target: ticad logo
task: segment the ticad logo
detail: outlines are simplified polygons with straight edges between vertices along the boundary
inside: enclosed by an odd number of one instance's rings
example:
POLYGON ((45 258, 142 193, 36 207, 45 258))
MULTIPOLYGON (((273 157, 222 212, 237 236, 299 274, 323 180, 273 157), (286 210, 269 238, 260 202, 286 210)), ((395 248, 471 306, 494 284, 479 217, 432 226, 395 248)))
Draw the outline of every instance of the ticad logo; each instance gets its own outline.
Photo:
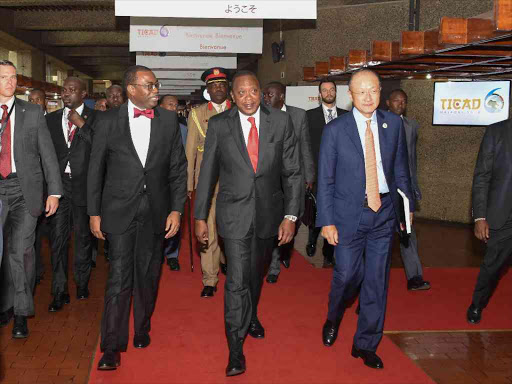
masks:
POLYGON ((168 28, 165 25, 160 28, 160 33, 161 37, 165 37, 164 38, 168 37, 170 33, 169 32, 168 28))
POLYGON ((492 90, 486 95, 484 103, 484 107, 488 113, 497 113, 502 111, 505 105, 505 103, 504 98, 497 92, 502 88, 497 88, 492 90))

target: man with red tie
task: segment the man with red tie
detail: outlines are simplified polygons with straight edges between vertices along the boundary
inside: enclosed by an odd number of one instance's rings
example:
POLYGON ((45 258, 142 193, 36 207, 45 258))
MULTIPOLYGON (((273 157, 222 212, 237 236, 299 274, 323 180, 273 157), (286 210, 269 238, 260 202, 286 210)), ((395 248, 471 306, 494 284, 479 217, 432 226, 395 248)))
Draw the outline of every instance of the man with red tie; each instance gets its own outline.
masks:
POLYGON ((46 115, 47 123, 57 156, 65 195, 61 198, 59 208, 55 215, 49 219, 52 273, 52 287, 51 291, 53 299, 49 306, 49 312, 55 312, 61 310, 64 304, 68 304, 70 300, 68 289, 68 244, 72 227, 74 231, 74 262, 73 266, 74 276, 77 288, 77 299, 82 300, 87 299, 89 295, 88 285, 91 273, 92 243, 92 238, 89 227, 89 218, 86 207, 87 203, 87 175, 92 139, 91 126, 94 120, 95 111, 85 106, 83 101, 87 94, 85 83, 79 77, 68 77, 64 82, 61 94, 64 108, 46 115))
POLYGON ((157 107, 159 83, 150 69, 142 66, 132 66, 124 73, 123 86, 128 98, 127 103, 97 115, 93 129, 95 134, 91 153, 88 177, 87 204, 91 230, 97 238, 109 241, 110 270, 105 293, 105 304, 101 327, 101 349, 104 353, 99 362, 98 370, 115 370, 120 364, 120 352, 127 351, 130 301, 133 292, 133 305, 135 334, 133 344, 135 348, 147 348, 150 343, 151 316, 154 310, 162 260, 162 247, 164 238, 170 238, 177 233, 187 196, 186 181, 186 160, 176 113, 157 107))
POLYGON ((237 106, 210 119, 195 201, 196 237, 205 245, 208 241, 208 214, 215 187, 218 181, 217 209, 216 213, 219 236, 223 237, 227 262, 227 274, 225 286, 225 329, 230 353, 226 373, 227 377, 245 373, 246 367, 243 345, 247 333, 254 338, 264 338, 265 331, 258 318, 257 309, 262 287, 264 270, 270 261, 270 256, 276 236, 280 245, 290 242, 294 236, 295 222, 299 213, 303 188, 299 152, 291 118, 285 112, 265 107, 261 102, 261 88, 255 75, 249 71, 238 71, 233 78, 231 95, 237 106))
POLYGON ((17 84, 16 68, 11 61, 0 61, 0 104, 2 115, 0 122, 1 138, 0 161, 0 198, 2 202, 2 222, 4 238, 7 242, 6 253, 0 259, 2 266, 0 293, 0 326, 7 326, 14 315, 13 338, 28 338, 27 316, 34 316, 33 290, 35 285, 35 256, 34 247, 37 219, 44 210, 48 218, 55 213, 59 205, 59 198, 63 193, 57 160, 54 148, 41 107, 18 99, 14 96, 17 84), (43 198, 43 182, 47 184, 48 197, 45 204, 43 198))

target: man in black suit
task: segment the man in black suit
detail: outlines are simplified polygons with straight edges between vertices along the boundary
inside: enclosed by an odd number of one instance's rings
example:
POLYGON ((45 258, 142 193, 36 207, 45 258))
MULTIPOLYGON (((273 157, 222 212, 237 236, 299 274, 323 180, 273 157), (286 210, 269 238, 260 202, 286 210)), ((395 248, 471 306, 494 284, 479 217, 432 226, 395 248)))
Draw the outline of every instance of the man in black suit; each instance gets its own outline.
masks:
MULTIPOLYGON (((319 83, 319 96, 321 100, 321 104, 318 108, 312 109, 307 111, 307 115, 310 132, 311 147, 313 155, 314 165, 314 169, 318 170, 318 163, 322 133, 326 124, 348 111, 336 107, 336 84, 332 81, 326 80, 319 83)), ((316 251, 317 240, 320 233, 321 228, 313 226, 309 226, 309 233, 308 242, 306 246, 306 252, 308 256, 313 257, 316 251)), ((332 267, 334 262, 334 249, 325 238, 322 251, 324 258, 324 267, 332 267)), ((313 192, 315 196, 317 191, 316 178, 313 187, 313 192)))
POLYGON ((93 129, 95 134, 91 153, 88 178, 88 210, 91 230, 96 237, 105 240, 105 234, 109 241, 110 270, 105 293, 105 304, 101 327, 101 349, 104 353, 98 364, 99 370, 115 370, 120 364, 120 352, 127 349, 131 292, 134 296, 133 306, 135 335, 133 341, 135 348, 146 348, 150 343, 151 316, 154 310, 162 260, 162 246, 164 238, 169 238, 177 234, 187 195, 186 183, 187 177, 186 170, 187 164, 176 113, 157 107, 159 83, 150 69, 142 66, 131 66, 125 72, 123 83, 128 99, 127 103, 97 115, 93 129))
POLYGON ((477 238, 486 243, 486 251, 477 280, 471 304, 467 311, 467 319, 469 323, 476 324, 480 322, 483 309, 487 306, 489 299, 498 283, 500 271, 512 253, 512 201, 510 197, 512 193, 512 134, 512 120, 506 120, 489 126, 486 130, 480 148, 475 168, 472 191, 473 216, 475 223, 474 233, 477 238))
POLYGON ((48 308, 51 313, 61 310, 64 304, 68 304, 70 300, 68 289, 68 243, 73 225, 74 231, 74 262, 73 266, 74 276, 77 287, 77 299, 82 300, 89 297, 88 285, 91 273, 92 239, 89 227, 89 217, 87 213, 87 174, 91 149, 91 126, 94 119, 94 111, 86 106, 83 101, 87 94, 85 83, 77 77, 68 77, 64 82, 62 90, 62 99, 64 108, 47 115, 46 120, 58 159, 64 192, 64 196, 60 199, 60 207, 54 216, 49 220, 52 273, 52 287, 51 291, 53 299, 48 308))
POLYGON ((14 314, 13 338, 28 338, 27 316, 34 316, 33 290, 35 285, 35 256, 34 247, 37 219, 45 209, 47 217, 53 215, 59 206, 59 198, 63 193, 56 154, 41 107, 15 98, 17 82, 16 68, 11 61, 0 61, 0 100, 2 128, 0 158, 0 198, 2 202, 2 216, 3 234, 7 244, 2 266, 0 294, 0 326, 7 326, 14 314), (43 198, 43 183, 46 178, 48 197, 44 206, 43 198))
POLYGON ((206 244, 208 240, 207 218, 215 186, 219 183, 217 199, 217 217, 218 233, 224 240, 227 263, 227 274, 225 286, 225 329, 230 352, 226 375, 231 376, 245 372, 246 366, 243 351, 243 342, 247 334, 255 338, 263 338, 265 333, 257 315, 258 303, 261 293, 265 265, 268 261, 276 236, 280 245, 290 242, 294 236, 296 220, 300 210, 303 187, 298 146, 290 116, 283 112, 260 105, 261 99, 260 85, 255 75, 249 71, 240 71, 233 77, 231 94, 236 107, 210 118, 195 201, 195 232, 199 242, 206 244))
MULTIPOLYGON (((263 92, 265 105, 281 110, 288 113, 292 119, 295 135, 298 140, 299 151, 303 178, 303 186, 305 182, 305 188, 311 189, 315 178, 315 166, 311 149, 309 134, 309 130, 306 112, 302 109, 287 105, 285 105, 285 96, 286 88, 281 82, 271 82, 265 86, 263 92)), ((280 262, 284 267, 289 269, 291 253, 293 249, 293 240, 291 242, 280 247, 275 247, 272 252, 272 260, 266 280, 269 283, 276 283, 280 272, 280 262)), ((296 233, 300 225, 300 219, 296 226, 296 233)), ((304 196, 301 200, 304 201, 304 196)))

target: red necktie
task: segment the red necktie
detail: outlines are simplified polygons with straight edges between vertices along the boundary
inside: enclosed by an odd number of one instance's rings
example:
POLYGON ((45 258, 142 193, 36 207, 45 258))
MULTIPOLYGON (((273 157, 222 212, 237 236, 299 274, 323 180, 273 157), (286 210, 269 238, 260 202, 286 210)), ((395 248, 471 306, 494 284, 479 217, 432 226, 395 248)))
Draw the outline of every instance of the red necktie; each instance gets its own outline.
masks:
POLYGON ((76 129, 72 129, 73 125, 73 123, 72 122, 68 122, 68 128, 67 132, 68 138, 68 145, 72 145, 71 144, 73 140, 76 129))
MULTIPOLYGON (((0 153, 0 175, 5 178, 12 172, 11 155, 11 128, 10 119, 8 120, 2 135, 1 141, 2 145, 2 149, 0 153)), ((3 125, 8 115, 8 109, 7 105, 2 105, 3 112, 1 122, 3 125)))
POLYGON ((248 120, 251 124, 251 128, 249 134, 247 146, 248 153, 253 167, 255 173, 257 170, 259 145, 258 144, 259 140, 258 137, 258 133, 254 117, 249 117, 248 120))
POLYGON ((134 109, 134 118, 137 118, 142 115, 148 117, 146 118, 153 119, 154 117, 154 110, 152 109, 148 109, 142 110, 135 108, 134 109))

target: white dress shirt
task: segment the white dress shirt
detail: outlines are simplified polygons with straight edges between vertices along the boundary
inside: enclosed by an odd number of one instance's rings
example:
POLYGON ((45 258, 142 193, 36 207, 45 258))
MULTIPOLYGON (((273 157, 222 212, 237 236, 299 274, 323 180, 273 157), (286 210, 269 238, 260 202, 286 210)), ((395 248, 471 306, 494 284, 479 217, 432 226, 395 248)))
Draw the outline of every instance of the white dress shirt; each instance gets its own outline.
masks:
MULTIPOLYGON (((9 119, 11 128, 11 141, 10 145, 11 149, 11 165, 12 173, 16 173, 16 167, 14 159, 14 145, 13 147, 14 140, 15 118, 15 116, 16 108, 14 108, 11 114, 9 119)), ((7 103, 1 105, 7 105, 7 111, 9 112, 14 103, 15 99, 14 95, 7 103)), ((0 109, 0 120, 3 113, 3 109, 0 109)), ((5 146, 6 144, 2 142, 2 146, 5 146)))
MULTIPOLYGON (((248 140, 251 127, 251 123, 248 120, 249 117, 252 117, 246 115, 239 111, 239 115, 243 133, 246 145, 248 144, 248 140)), ((258 107, 258 110, 251 116, 255 118, 255 124, 257 129, 258 135, 258 139, 259 137, 260 115, 260 107, 258 107)))
POLYGON ((284 103, 281 109, 282 111, 286 112, 287 111, 286 106, 284 103))
POLYGON ((151 129, 151 119, 143 115, 142 115, 134 119, 134 108, 138 108, 132 103, 130 99, 128 102, 128 109, 129 123, 132 140, 139 158, 144 167, 146 162, 149 146, 151 129))
MULTIPOLYGON (((70 108, 66 107, 65 107, 63 112, 62 123, 62 127, 65 140, 68 147, 69 148, 71 144, 68 139, 68 116, 71 110, 70 108)), ((82 115, 84 107, 84 103, 80 107, 76 108, 76 112, 80 115, 82 115)), ((71 174, 71 171, 69 161, 68 162, 66 166, 65 173, 67 173, 71 174)), ((72 129, 76 130, 78 128, 74 125, 73 124, 72 129)))
POLYGON ((217 113, 221 113, 221 112, 225 111, 227 102, 227 98, 222 104, 217 104, 212 101, 213 102, 211 102, 215 109, 216 109, 217 113))
POLYGON ((324 116, 326 124, 329 122, 328 115, 329 117, 329 110, 332 110, 332 117, 333 121, 336 117, 337 119, 337 108, 335 104, 332 108, 327 108, 325 104, 322 103, 323 113, 324 111, 324 116))
MULTIPOLYGON (((388 193, 389 189, 384 173, 380 149, 380 145, 378 129, 378 124, 375 110, 371 118, 371 129, 374 137, 374 142, 376 155, 377 169, 378 180, 379 188, 379 193, 388 193)), ((366 120, 370 120, 364 116, 354 107, 353 110, 353 114, 356 122, 359 135, 360 138, 364 156, 366 157, 365 146, 365 133, 367 126, 366 120)))

